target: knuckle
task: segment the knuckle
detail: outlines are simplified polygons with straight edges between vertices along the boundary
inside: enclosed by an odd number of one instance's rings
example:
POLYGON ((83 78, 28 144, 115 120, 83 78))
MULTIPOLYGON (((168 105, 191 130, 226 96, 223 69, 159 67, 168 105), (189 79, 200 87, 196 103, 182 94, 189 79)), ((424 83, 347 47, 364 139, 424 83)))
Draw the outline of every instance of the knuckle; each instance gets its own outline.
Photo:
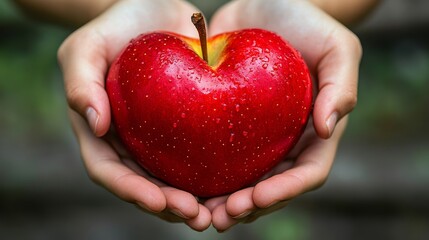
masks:
POLYGON ((354 53, 357 57, 361 58, 363 53, 363 50, 361 42, 359 38, 356 34, 352 33, 349 35, 349 39, 350 45, 348 45, 352 47, 353 54, 354 53))
POLYGON ((60 63, 64 60, 66 55, 67 55, 68 43, 68 41, 70 37, 66 39, 60 46, 57 51, 57 59, 59 63, 60 61, 60 63))
POLYGON ((69 50, 73 44, 75 38, 75 35, 77 34, 73 33, 68 37, 66 38, 60 46, 57 51, 57 59, 60 64, 63 63, 69 54, 67 54, 71 51, 69 50))
POLYGON ((81 98, 82 95, 83 97, 83 88, 80 86, 67 86, 66 89, 66 99, 69 107, 73 109, 78 111, 79 102, 81 98))
POLYGON ((86 39, 87 32, 80 29, 71 34, 64 40, 60 46, 57 51, 57 58, 60 63, 64 62, 68 58, 70 54, 72 54, 75 49, 81 45, 82 39, 86 39))
POLYGON ((345 91, 343 95, 343 103, 346 109, 348 109, 345 111, 349 112, 355 108, 357 104, 358 101, 357 94, 355 91, 345 91))

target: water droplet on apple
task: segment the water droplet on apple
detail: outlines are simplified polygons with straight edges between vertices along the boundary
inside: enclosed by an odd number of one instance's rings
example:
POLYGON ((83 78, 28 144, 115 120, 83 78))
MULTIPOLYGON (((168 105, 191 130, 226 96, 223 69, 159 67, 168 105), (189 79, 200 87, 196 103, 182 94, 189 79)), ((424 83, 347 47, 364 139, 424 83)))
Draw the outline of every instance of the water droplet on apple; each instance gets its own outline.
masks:
POLYGON ((238 104, 236 104, 235 108, 237 113, 238 112, 240 111, 240 105, 238 104))
POLYGON ((220 118, 216 118, 215 122, 218 124, 220 123, 221 119, 220 118))
POLYGON ((279 66, 278 66, 277 62, 276 64, 274 64, 272 68, 274 69, 272 70, 277 70, 279 66))
POLYGON ((260 60, 264 62, 268 62, 269 60, 270 59, 266 56, 263 57, 259 59, 262 59, 260 60))
POLYGON ((230 123, 228 128, 231 129, 232 129, 234 124, 232 123, 230 123))
POLYGON ((265 63, 262 65, 262 68, 267 69, 268 65, 269 64, 265 63))
POLYGON ((223 103, 222 106, 222 108, 225 112, 227 109, 227 104, 223 103))
POLYGON ((182 112, 184 113, 181 113, 181 118, 186 118, 186 113, 182 112))
POLYGON ((235 134, 233 133, 230 134, 229 142, 233 142, 234 140, 235 134))
POLYGON ((267 53, 270 53, 270 51, 267 47, 264 51, 267 53))
POLYGON ((248 136, 248 132, 247 131, 243 131, 242 133, 244 137, 247 137, 248 136))
POLYGON ((175 123, 177 122, 173 123, 173 128, 177 128, 177 123, 175 123))

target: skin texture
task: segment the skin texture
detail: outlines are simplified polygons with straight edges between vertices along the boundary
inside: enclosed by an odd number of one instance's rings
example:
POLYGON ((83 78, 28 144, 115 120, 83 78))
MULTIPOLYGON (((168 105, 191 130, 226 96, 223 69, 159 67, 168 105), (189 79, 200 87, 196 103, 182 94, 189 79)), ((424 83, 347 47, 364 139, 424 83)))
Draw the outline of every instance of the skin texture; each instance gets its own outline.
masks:
MULTIPOLYGON (((196 37, 196 33, 188 18, 196 9, 183 1, 173 0, 123 0, 110 6, 110 1, 86 1, 64 0, 47 3, 47 0, 17 0, 23 8, 34 16, 40 16, 39 12, 56 22, 77 26, 97 17, 72 34, 62 45, 57 55, 63 70, 66 94, 70 108, 70 118, 80 146, 83 161, 91 179, 122 199, 135 204, 143 210, 168 221, 185 223, 195 230, 202 231, 212 224, 219 231, 224 231, 238 223, 252 222, 259 217, 286 206, 290 200, 323 184, 329 173, 339 141, 346 125, 347 113, 356 105, 357 89, 357 71, 361 54, 361 47, 358 38, 331 17, 344 21, 337 14, 342 11, 330 11, 325 4, 317 4, 334 16, 329 16, 304 0, 239 0, 231 2, 219 10, 210 24, 210 35, 242 28, 257 27, 274 31, 290 41, 303 55, 309 66, 317 87, 317 96, 314 111, 303 137, 284 162, 263 177, 258 184, 226 196, 211 199, 200 203, 190 194, 168 186, 152 178, 132 161, 127 153, 118 142, 114 132, 109 131, 111 117, 107 95, 104 89, 104 81, 108 67, 124 45, 139 33, 157 30, 165 30, 196 37), (68 8, 60 14, 56 14, 56 4, 69 4, 75 2, 77 8, 68 8), (84 9, 92 14, 83 14, 84 9)), ((357 11, 350 11, 349 15, 354 22, 361 14, 357 11)), ((337 0, 325 0, 326 4, 337 0)), ((350 1, 343 1, 342 6, 350 1)))

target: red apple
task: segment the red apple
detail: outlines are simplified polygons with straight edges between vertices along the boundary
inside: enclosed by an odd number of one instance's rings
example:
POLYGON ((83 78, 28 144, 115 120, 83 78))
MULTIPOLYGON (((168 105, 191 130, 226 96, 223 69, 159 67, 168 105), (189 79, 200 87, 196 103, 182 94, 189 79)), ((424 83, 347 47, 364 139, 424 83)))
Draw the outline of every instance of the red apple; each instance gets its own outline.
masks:
POLYGON ((165 32, 156 32, 140 35, 131 41, 111 66, 106 83, 107 92, 110 100, 114 124, 121 140, 138 163, 151 174, 171 185, 201 197, 211 197, 229 193, 250 185, 260 178, 282 160, 296 143, 305 128, 312 107, 312 86, 310 74, 301 55, 279 36, 271 32, 259 29, 248 29, 216 35, 208 40, 208 64, 202 59, 199 40, 165 32))

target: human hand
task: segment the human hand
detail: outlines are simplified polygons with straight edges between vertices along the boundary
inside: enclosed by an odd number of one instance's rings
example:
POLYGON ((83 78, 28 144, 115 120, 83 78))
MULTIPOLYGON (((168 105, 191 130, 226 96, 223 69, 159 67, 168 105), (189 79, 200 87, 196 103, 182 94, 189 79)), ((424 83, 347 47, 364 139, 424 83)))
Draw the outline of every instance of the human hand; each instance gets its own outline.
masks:
POLYGON ((69 36, 59 49, 58 56, 64 77, 66 94, 70 109, 70 119, 81 149, 81 154, 86 168, 91 179, 122 199, 135 204, 142 209, 165 220, 175 222, 184 222, 195 230, 202 231, 210 226, 211 215, 207 208, 198 202, 193 195, 166 185, 151 177, 133 162, 115 139, 114 134, 110 129, 111 121, 109 101, 104 86, 105 78, 110 65, 128 41, 141 33, 158 30, 172 31, 190 36, 196 35, 196 31, 190 21, 191 14, 197 11, 192 5, 180 0, 121 0, 116 3, 104 13, 69 36))
POLYGON ((268 173, 257 183, 253 186, 238 191, 226 196, 217 197, 207 200, 204 204, 212 214, 212 224, 218 231, 222 232, 227 230, 238 223, 249 223, 254 221, 260 217, 271 213, 288 205, 292 199, 308 191, 314 190, 319 187, 326 181, 335 156, 338 143, 346 126, 348 117, 346 116, 339 121, 333 134, 329 139, 319 138, 310 122, 299 142, 283 161, 268 173))
POLYGON ((210 34, 214 35, 221 32, 253 27, 262 28, 274 31, 286 39, 301 52, 308 65, 316 84, 317 96, 315 100, 312 118, 313 126, 309 124, 304 135, 285 161, 276 168, 262 180, 254 186, 236 192, 231 195, 208 200, 205 204, 212 213, 212 222, 214 227, 220 231, 224 231, 239 222, 248 222, 287 205, 288 201, 301 194, 321 186, 325 181, 331 168, 336 153, 336 149, 347 122, 347 115, 356 105, 358 72, 361 55, 361 46, 357 37, 345 27, 323 12, 306 1, 298 0, 236 0, 226 5, 215 14, 210 25, 210 34))

